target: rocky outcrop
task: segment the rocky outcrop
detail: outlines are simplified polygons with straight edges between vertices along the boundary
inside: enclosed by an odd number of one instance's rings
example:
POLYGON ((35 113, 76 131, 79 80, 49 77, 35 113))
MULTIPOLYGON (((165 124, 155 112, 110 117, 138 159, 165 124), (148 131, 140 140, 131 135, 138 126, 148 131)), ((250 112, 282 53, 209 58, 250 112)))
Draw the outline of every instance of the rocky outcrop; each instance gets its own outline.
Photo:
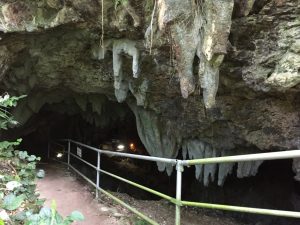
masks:
MULTIPOLYGON (((46 103, 53 104, 69 99, 80 104, 77 109, 85 112, 80 96, 94 96, 95 113, 88 116, 87 121, 95 121, 92 117, 106 118, 105 113, 100 113, 100 104, 104 96, 113 101, 126 102, 135 114, 140 138, 151 155, 170 157, 177 157, 181 149, 190 158, 208 157, 253 152, 295 149, 300 147, 300 122, 299 118, 300 98, 299 50, 300 30, 300 4, 294 0, 222 0, 218 1, 206 0, 165 0, 149 1, 70 0, 16 1, 5 0, 0 2, 0 85, 3 92, 7 91, 13 95, 28 94, 27 99, 21 102, 15 113, 22 125, 46 103)), ((227 175, 233 172, 239 177, 255 175, 261 162, 237 165, 237 171, 233 171, 234 164, 196 166, 196 178, 207 184, 215 180, 222 186, 227 175)), ((159 164, 160 171, 166 169, 170 174, 171 168, 159 164)), ((100 127, 103 121, 97 119, 97 123, 100 127)))

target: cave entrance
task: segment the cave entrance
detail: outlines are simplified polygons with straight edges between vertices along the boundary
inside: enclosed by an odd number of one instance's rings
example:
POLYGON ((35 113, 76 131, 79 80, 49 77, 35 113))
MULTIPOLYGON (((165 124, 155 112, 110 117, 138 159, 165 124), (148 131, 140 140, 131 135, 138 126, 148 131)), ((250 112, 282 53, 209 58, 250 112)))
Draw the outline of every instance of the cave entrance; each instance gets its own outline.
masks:
MULTIPOLYGON (((56 141, 62 139, 69 139, 98 148, 106 150, 115 150, 120 145, 125 145, 125 153, 148 155, 148 154, 138 135, 135 116, 127 104, 122 104, 98 97, 102 100, 102 105, 95 107, 94 103, 89 102, 84 106, 73 98, 68 98, 56 103, 45 103, 36 114, 32 115, 30 119, 21 127, 12 132, 17 136, 22 137, 21 149, 27 150, 30 154, 34 154, 42 158, 42 163, 54 163, 52 160, 48 161, 48 145, 51 140, 56 141), (134 149, 130 148, 134 145, 134 149)), ((101 154, 101 168, 105 170, 159 191, 170 194, 175 195, 175 180, 173 175, 170 179, 165 173, 158 172, 156 163, 146 161, 115 157, 111 157, 101 154)), ((105 175, 101 175, 101 186, 105 189, 125 193, 139 199, 158 199, 155 196, 105 175)), ((76 158, 71 157, 71 164, 91 180, 96 181, 96 171, 76 158)), ((82 158, 95 166, 97 165, 97 153, 91 150, 82 148, 82 158)), ((67 150, 67 146, 65 142, 63 146, 51 145, 51 157, 54 158, 60 153, 67 150)), ((71 144, 71 149, 72 153, 76 154, 77 147, 71 144)), ((64 154, 60 160, 66 161, 66 154, 64 154)))
POLYGON ((100 148, 110 143, 117 141, 125 145, 125 147, 129 150, 130 144, 133 145, 132 152, 143 154, 147 154, 147 153, 137 133, 135 117, 133 113, 130 109, 127 104, 121 104, 107 100, 102 104, 100 109, 96 109, 93 105, 88 103, 84 106, 78 106, 75 100, 69 99, 58 103, 51 104, 47 103, 42 106, 38 113, 34 114, 21 128, 13 132, 21 135, 23 141, 21 147, 23 149, 27 149, 31 153, 42 157, 44 161, 47 157, 47 150, 48 142, 52 140, 67 139, 72 139, 82 143, 100 148))
MULTIPOLYGON (((98 147, 113 139, 122 141, 122 143, 134 143, 139 150, 137 154, 148 154, 138 136, 135 117, 127 104, 120 104, 106 99, 99 108, 90 103, 81 106, 73 99, 67 99, 57 103, 47 103, 22 126, 21 130, 15 130, 16 135, 24 138, 21 148, 46 159, 49 140, 55 140, 67 138, 93 146, 98 147)), ((183 179, 183 198, 187 200, 254 207, 271 208, 276 208, 284 210, 296 210, 294 203, 299 204, 299 188, 293 179, 291 160, 265 161, 259 169, 258 174, 254 177, 239 179, 234 175, 228 177, 223 187, 219 187, 213 183, 206 187, 195 179, 195 167, 185 168, 183 179)), ((164 173, 159 172, 155 163, 146 161, 123 159, 103 155, 101 165, 103 169, 171 196, 175 196, 175 172, 169 177, 164 173)), ((118 192, 126 193, 138 199, 158 199, 152 195, 103 174, 101 180, 101 186, 105 189, 118 192)), ((262 220, 264 224, 298 224, 288 219, 246 214, 239 214, 218 212, 223 215, 237 216, 250 221, 252 224, 262 220)), ((72 164, 85 175, 95 181, 96 177, 95 171, 77 160, 72 158, 72 164)), ((84 158, 91 163, 96 165, 97 154, 92 151, 86 151, 84 158)), ((72 146, 72 150, 76 152, 76 146, 72 146)), ((214 210, 209 213, 216 213, 214 210)))

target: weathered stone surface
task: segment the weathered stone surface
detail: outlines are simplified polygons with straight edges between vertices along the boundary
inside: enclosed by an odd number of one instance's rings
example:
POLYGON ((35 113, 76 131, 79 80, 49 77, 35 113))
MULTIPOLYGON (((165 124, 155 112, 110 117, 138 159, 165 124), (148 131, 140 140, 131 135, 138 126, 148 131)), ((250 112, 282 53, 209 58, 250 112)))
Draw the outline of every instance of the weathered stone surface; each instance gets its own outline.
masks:
MULTIPOLYGON (((102 10, 102 1, 92 0, 68 1, 0 1, 0 85, 2 92, 7 91, 13 95, 27 94, 28 98, 21 103, 15 112, 22 125, 46 103, 64 102, 66 98, 78 103, 76 109, 86 112, 86 101, 79 96, 96 96, 93 102, 99 127, 104 121, 105 113, 100 114, 102 98, 105 94, 112 101, 124 101, 128 103, 135 114, 140 137, 151 155, 170 157, 176 157, 180 148, 187 149, 189 157, 196 158, 205 156, 224 155, 252 152, 293 149, 300 148, 300 121, 299 117, 300 101, 300 49, 299 45, 300 35, 300 3, 296 0, 247 1, 243 0, 201 1, 174 1, 162 0, 157 2, 132 0, 115 5, 113 1, 104 0, 102 10), (119 48, 114 58, 114 43, 132 43, 119 48), (117 63, 121 61, 123 65, 119 68, 117 63)), ((206 168, 196 167, 196 176, 207 184, 218 176, 218 184, 222 185, 226 176, 232 172, 233 165, 217 165, 206 168), (219 168, 218 175, 214 172, 219 168)), ((238 177, 255 174, 259 165, 238 165, 238 177)), ((85 119, 92 121, 94 115, 89 114, 85 119)), ((165 169, 165 165, 159 165, 160 170, 165 169)), ((166 168, 170 174, 172 168, 166 168)))

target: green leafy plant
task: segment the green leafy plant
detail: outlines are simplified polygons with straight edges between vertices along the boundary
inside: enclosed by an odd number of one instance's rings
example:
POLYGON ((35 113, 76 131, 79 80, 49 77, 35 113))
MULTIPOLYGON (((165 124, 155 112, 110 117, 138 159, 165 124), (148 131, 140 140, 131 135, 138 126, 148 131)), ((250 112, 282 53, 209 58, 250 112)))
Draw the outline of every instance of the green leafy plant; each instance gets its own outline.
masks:
MULTIPOLYGON (((39 199, 39 195, 36 192, 36 186, 35 182, 36 176, 43 177, 42 171, 39 171, 37 176, 36 165, 40 158, 34 155, 30 155, 25 151, 16 150, 23 139, 19 139, 15 141, 1 141, 0 144, 0 225, 13 225, 17 224, 24 225, 68 225, 76 221, 80 221, 84 219, 83 215, 79 212, 75 211, 69 216, 64 219, 56 210, 56 204, 53 202, 51 209, 44 207, 43 208, 44 200, 39 199)), ((0 129, 6 129, 13 125, 17 124, 12 115, 10 114, 9 109, 16 106, 18 100, 25 96, 17 97, 11 97, 7 94, 0 97, 0 129)))
POLYGON ((2 206, 4 209, 12 211, 15 210, 20 207, 23 202, 25 198, 25 197, 26 196, 22 195, 17 196, 11 193, 10 194, 4 197, 3 201, 2 206))
POLYGON ((8 110, 9 108, 14 107, 17 105, 17 101, 20 99, 25 97, 25 95, 18 97, 11 97, 7 94, 2 95, 4 96, 0 96, 0 129, 6 129, 10 126, 8 125, 16 125, 17 123, 18 122, 14 120, 12 115, 11 114, 8 110))
POLYGON ((35 214, 29 215, 27 220, 24 225, 69 225, 75 221, 83 221, 84 217, 81 213, 77 211, 73 211, 70 215, 65 218, 62 217, 57 213, 56 208, 56 204, 54 200, 52 203, 51 209, 46 207, 43 207, 38 214, 35 214))

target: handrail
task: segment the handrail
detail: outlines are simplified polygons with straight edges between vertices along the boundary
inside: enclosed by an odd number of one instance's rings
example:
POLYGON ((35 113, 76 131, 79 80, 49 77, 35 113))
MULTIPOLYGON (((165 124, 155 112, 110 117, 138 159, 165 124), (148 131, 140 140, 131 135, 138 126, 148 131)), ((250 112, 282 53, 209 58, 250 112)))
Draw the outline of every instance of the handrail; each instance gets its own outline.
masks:
POLYGON ((150 188, 144 186, 129 180, 116 175, 101 169, 100 168, 100 172, 101 172, 107 175, 124 182, 143 190, 144 190, 157 196, 170 201, 171 202, 176 202, 176 199, 172 197, 162 193, 154 190, 150 188))
POLYGON ((115 152, 111 151, 103 150, 87 145, 70 139, 62 139, 59 141, 67 141, 78 145, 89 149, 100 153, 112 156, 116 156, 129 158, 138 159, 149 161, 151 161, 167 163, 174 165, 176 165, 178 160, 176 159, 172 159, 160 157, 149 156, 141 155, 126 153, 115 152))
POLYGON ((265 215, 280 216, 285 217, 296 218, 300 218, 299 212, 295 212, 282 210, 278 210, 266 209, 258 208, 246 207, 234 206, 218 204, 203 203, 197 202, 181 201, 182 205, 185 206, 201 207, 202 208, 215 209, 229 211, 239 212, 256 214, 265 215))
POLYGON ((129 205, 125 203, 125 202, 118 198, 114 196, 110 193, 101 188, 96 186, 93 181, 92 181, 79 171, 77 169, 70 165, 67 165, 82 177, 89 183, 93 186, 98 190, 100 191, 115 201, 123 206, 137 215, 149 223, 153 225, 159 225, 158 223, 153 220, 137 210, 129 205))
MULTIPOLYGON (((103 193, 128 209, 149 223, 154 225, 158 225, 158 223, 111 194, 100 187, 100 173, 102 173, 124 182, 165 199, 176 205, 175 222, 176 225, 180 225, 180 206, 189 206, 222 210, 239 212, 259 214, 277 216, 296 218, 300 219, 300 212, 255 208, 236 206, 186 201, 181 200, 181 195, 182 189, 181 185, 182 181, 182 173, 185 166, 197 165, 202 164, 220 163, 239 162, 261 160, 290 159, 288 158, 300 158, 300 150, 294 150, 275 152, 241 155, 218 157, 200 159, 186 160, 180 160, 149 156, 140 155, 108 151, 99 149, 70 139, 63 139, 62 141, 68 143, 68 160, 66 164, 96 188, 96 195, 98 198, 98 191, 103 193), (172 165, 176 165, 177 174, 176 187, 176 198, 167 195, 124 178, 104 170, 100 168, 100 164, 101 154, 106 154, 112 156, 124 157, 129 158, 168 163, 172 165), (71 152, 71 143, 94 151, 98 153, 97 166, 92 164, 71 152), (79 171, 72 166, 70 159, 71 156, 83 162, 97 171, 97 182, 96 184, 79 171)), ((48 145, 48 152, 50 152, 50 145, 48 145)))
POLYGON ((183 160, 182 163, 184 166, 188 166, 202 164, 223 163, 241 162, 250 161, 264 160, 264 161, 268 160, 285 159, 296 158, 300 157, 300 150, 290 150, 288 151, 273 152, 263 153, 249 154, 245 155, 227 156, 219 157, 207 158, 199 159, 187 160, 183 160))

